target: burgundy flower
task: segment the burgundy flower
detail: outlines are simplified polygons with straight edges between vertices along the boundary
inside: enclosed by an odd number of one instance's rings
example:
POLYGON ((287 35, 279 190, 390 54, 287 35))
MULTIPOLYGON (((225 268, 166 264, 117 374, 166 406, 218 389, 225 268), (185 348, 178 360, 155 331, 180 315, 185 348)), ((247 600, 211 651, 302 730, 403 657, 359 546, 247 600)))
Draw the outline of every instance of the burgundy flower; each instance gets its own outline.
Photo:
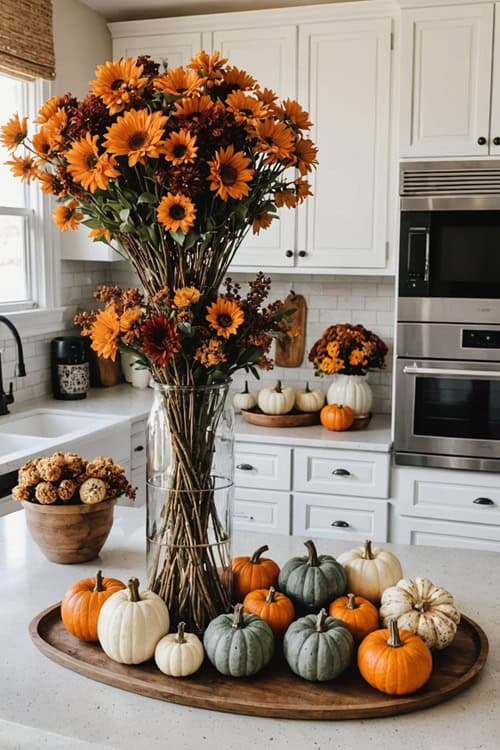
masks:
POLYGON ((163 314, 154 315, 145 322, 142 328, 143 342, 143 350, 152 359, 155 364, 164 367, 169 359, 173 357, 181 348, 181 338, 177 330, 176 324, 163 314))
POLYGON ((71 140, 79 140, 84 137, 87 133, 103 135, 108 127, 111 123, 111 119, 107 108, 100 98, 90 93, 79 105, 73 113, 69 132, 71 140))

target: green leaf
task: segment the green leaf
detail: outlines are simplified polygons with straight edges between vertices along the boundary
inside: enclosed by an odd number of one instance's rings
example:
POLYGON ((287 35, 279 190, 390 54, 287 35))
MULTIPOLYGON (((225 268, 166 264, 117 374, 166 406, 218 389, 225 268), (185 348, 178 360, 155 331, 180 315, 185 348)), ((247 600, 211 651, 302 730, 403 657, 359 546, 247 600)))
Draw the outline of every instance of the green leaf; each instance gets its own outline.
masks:
POLYGON ((196 333, 196 329, 192 327, 189 323, 183 322, 178 325, 178 328, 184 336, 190 338, 194 337, 196 333))
POLYGON ((123 224, 127 223, 130 215, 130 208, 122 208, 119 212, 119 213, 120 218, 123 224))
POLYGON ((189 231, 189 232, 185 237, 184 243, 183 245, 183 249, 187 250, 194 246, 199 239, 201 234, 197 234, 199 233, 193 231, 189 231))
POLYGON ((140 204, 146 203, 149 204, 154 204, 158 201, 157 200, 156 196, 149 192, 143 192, 137 199, 137 203, 140 204))
POLYGON ((183 244, 186 236, 182 231, 178 230, 176 232, 172 231, 169 231, 170 236, 173 238, 176 243, 182 247, 183 244))

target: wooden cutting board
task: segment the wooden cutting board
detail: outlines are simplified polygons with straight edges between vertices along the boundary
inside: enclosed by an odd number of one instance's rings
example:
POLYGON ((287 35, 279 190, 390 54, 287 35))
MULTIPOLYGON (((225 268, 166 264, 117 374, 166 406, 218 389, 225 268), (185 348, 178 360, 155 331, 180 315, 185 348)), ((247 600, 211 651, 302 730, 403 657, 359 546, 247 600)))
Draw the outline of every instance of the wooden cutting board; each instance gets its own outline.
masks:
POLYGON ((303 362, 305 346, 307 315, 307 304, 305 298, 301 295, 297 295, 292 290, 287 297, 284 304, 287 309, 293 309, 292 324, 298 332, 297 336, 285 343, 276 342, 275 357, 275 362, 276 366, 291 368, 299 367, 303 362))

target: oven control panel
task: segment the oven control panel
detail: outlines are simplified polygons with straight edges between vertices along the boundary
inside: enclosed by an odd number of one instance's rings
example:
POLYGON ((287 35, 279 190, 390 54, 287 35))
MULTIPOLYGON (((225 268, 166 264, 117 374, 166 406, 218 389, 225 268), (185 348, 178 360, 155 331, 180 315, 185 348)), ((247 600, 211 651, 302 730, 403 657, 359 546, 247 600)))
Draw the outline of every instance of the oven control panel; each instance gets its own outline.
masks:
POLYGON ((494 349, 500 349, 500 331, 494 330, 462 329, 462 347, 467 348, 494 349))

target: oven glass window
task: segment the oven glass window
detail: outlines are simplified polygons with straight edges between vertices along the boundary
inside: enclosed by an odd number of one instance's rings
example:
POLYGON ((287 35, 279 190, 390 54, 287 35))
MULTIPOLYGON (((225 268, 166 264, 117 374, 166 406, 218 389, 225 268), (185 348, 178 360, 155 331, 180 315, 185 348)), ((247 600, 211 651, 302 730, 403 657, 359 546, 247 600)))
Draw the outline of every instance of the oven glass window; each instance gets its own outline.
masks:
POLYGON ((417 377, 415 385, 414 435, 441 437, 490 440, 500 440, 500 382, 496 381, 455 378, 427 378, 417 377))

